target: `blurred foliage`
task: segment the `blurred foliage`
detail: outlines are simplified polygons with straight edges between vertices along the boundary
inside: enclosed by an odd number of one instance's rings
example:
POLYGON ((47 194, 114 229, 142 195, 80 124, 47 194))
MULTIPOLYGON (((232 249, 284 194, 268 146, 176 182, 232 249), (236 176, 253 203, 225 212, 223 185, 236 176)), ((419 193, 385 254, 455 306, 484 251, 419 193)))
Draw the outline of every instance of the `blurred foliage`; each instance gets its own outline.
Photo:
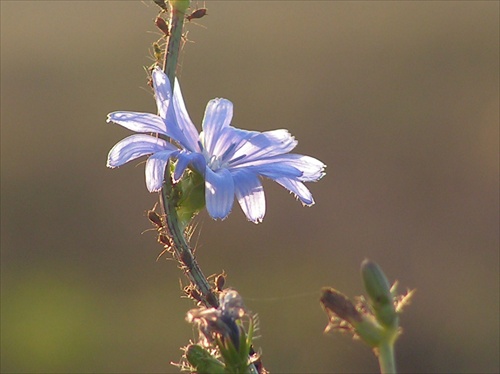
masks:
POLYGON ((61 372, 74 365, 84 368, 88 366, 89 354, 94 355, 98 352, 99 344, 105 325, 104 315, 98 311, 99 304, 95 294, 83 284, 70 280, 68 274, 43 273, 35 270, 30 273, 17 275, 17 279, 3 279, 12 286, 2 290, 1 318, 2 322, 2 359, 5 372, 61 372))

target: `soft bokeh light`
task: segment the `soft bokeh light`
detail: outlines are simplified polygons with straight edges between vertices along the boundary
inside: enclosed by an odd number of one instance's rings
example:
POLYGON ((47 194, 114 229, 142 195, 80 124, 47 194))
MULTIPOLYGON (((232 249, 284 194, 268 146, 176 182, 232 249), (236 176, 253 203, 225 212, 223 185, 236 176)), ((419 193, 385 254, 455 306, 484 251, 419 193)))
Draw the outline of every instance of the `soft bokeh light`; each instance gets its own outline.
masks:
MULTIPOLYGON (((209 1, 192 3, 209 8, 207 17, 190 23, 181 59, 180 77, 187 106, 196 124, 200 124, 206 102, 215 97, 228 97, 234 104, 234 126, 261 131, 286 127, 299 141, 296 152, 313 155, 328 164, 326 178, 309 186, 317 204, 305 209, 276 184, 265 183, 267 207, 263 224, 248 223, 238 207, 224 222, 215 222, 203 213, 194 240, 197 244, 197 258, 207 275, 226 270, 228 285, 238 289, 250 309, 260 315, 259 345, 265 366, 273 372, 376 372, 378 363, 368 348, 342 335, 322 335, 327 319, 319 304, 321 286, 332 286, 351 296, 363 293, 359 267, 365 256, 379 263, 391 280, 399 279, 401 288, 418 288, 413 302, 400 319, 405 332, 396 346, 399 369, 403 372, 499 372, 499 108, 499 2, 453 2, 293 2, 209 1)), ((153 22, 158 9, 153 3, 137 1, 1 1, 1 372, 126 372, 143 373, 179 371, 169 363, 178 361, 194 330, 183 319, 193 303, 180 297, 180 272, 173 261, 155 260, 160 250, 149 223, 145 215, 158 198, 145 189, 142 161, 113 170, 105 168, 107 151, 130 131, 105 122, 107 113, 117 110, 156 111, 143 67, 152 63, 148 49, 158 36, 153 22)))

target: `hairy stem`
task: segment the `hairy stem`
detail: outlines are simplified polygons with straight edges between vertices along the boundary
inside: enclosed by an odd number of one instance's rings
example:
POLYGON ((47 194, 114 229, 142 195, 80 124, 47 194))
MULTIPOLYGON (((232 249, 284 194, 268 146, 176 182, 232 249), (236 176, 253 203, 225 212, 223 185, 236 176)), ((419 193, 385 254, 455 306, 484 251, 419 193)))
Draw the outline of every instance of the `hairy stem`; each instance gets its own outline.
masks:
POLYGON ((165 55, 163 69, 169 80, 173 91, 174 84, 176 75, 176 70, 180 47, 182 37, 182 33, 185 17, 185 13, 181 10, 174 6, 172 6, 170 17, 170 25, 171 25, 169 38, 168 41, 168 45, 165 51, 165 55))
POLYGON ((197 286, 203 301, 207 307, 218 307, 218 301, 201 269, 198 264, 188 243, 185 236, 180 227, 174 200, 171 194, 173 187, 169 172, 169 166, 167 165, 164 181, 160 196, 160 201, 166 216, 167 226, 173 243, 172 247, 176 254, 178 259, 182 265, 182 269, 190 281, 197 286))
MULTIPOLYGON (((161 205, 166 216, 167 226, 173 242, 172 248, 174 250, 183 270, 190 281, 197 286, 202 298, 203 303, 208 307, 218 307, 218 301, 196 260, 181 227, 176 210, 176 201, 173 197, 173 185, 170 174, 170 168, 167 163, 164 180, 160 196, 161 205)), ((173 93, 178 58, 184 20, 184 11, 171 4, 170 24, 171 26, 168 44, 165 54, 163 70, 169 79, 173 93)))

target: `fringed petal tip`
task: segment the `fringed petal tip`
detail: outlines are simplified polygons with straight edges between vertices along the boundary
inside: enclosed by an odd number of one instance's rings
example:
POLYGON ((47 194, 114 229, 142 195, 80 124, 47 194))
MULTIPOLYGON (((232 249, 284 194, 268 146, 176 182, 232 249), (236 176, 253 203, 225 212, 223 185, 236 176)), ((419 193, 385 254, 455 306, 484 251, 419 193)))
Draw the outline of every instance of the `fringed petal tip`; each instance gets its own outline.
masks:
POLYGON ((264 217, 256 219, 255 220, 248 217, 247 216, 247 220, 255 224, 259 224, 263 222, 263 219, 264 217))
POLYGON ((235 187, 235 196, 240 206, 248 221, 258 224, 263 221, 266 209, 266 204, 264 190, 259 176, 255 173, 245 170, 240 170, 232 174, 235 187))
POLYGON ((150 193, 155 193, 161 191, 162 187, 152 187, 150 190, 150 186, 147 185, 147 182, 146 184, 147 188, 150 193))
POLYGON ((311 206, 315 205, 315 202, 313 198, 310 202, 305 202, 301 200, 301 199, 297 197, 301 202, 303 206, 307 207, 311 207, 311 206))
POLYGON ((301 201, 303 205, 310 206, 314 204, 314 200, 311 193, 307 188, 301 181, 287 178, 280 178, 275 180, 276 182, 284 187, 294 195, 301 201))
POLYGON ((305 198, 298 195, 294 192, 289 190, 289 194, 292 195, 295 199, 296 200, 300 202, 302 206, 306 207, 310 207, 316 204, 311 194, 310 198, 306 199, 305 198))
POLYGON ((210 217, 214 220, 217 221, 221 221, 221 222, 227 219, 227 218, 231 212, 230 210, 224 217, 216 217, 212 216, 209 212, 210 217))
POLYGON ((326 174, 325 168, 326 170, 327 166, 328 165, 324 164, 321 167, 321 168, 319 172, 319 177, 314 181, 312 182, 318 181, 323 178, 326 174))
POLYGON ((107 167, 111 169, 117 168, 119 166, 115 165, 113 165, 109 162, 111 161, 109 159, 106 164, 106 168, 107 167))
MULTIPOLYGON (((115 111, 107 114, 106 118, 106 122, 108 123, 112 123, 119 124, 115 121, 118 120, 117 116, 118 116, 123 113, 129 113, 125 111, 115 111)), ((129 112, 132 113, 134 112, 129 112)))
POLYGON ((326 172, 322 171, 320 171, 320 172, 313 176, 312 177, 310 176, 305 177, 305 175, 304 175, 298 179, 303 182, 316 182, 322 179, 326 174, 326 172))

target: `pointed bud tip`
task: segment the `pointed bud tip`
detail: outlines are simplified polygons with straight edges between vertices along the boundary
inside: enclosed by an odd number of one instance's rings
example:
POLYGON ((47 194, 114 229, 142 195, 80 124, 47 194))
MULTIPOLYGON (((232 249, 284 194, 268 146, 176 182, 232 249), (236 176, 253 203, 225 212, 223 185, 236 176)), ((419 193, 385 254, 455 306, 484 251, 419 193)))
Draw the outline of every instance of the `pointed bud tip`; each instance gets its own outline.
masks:
POLYGON ((377 300, 382 297, 393 299, 390 290, 391 288, 388 280, 384 273, 378 264, 368 259, 364 259, 361 265, 361 271, 367 292, 372 299, 377 300))
POLYGON ((398 316, 395 309, 393 296, 391 292, 391 287, 387 278, 381 268, 373 261, 366 259, 362 262, 361 271, 366 291, 369 297, 378 322, 385 326, 390 327, 397 325, 398 316))

